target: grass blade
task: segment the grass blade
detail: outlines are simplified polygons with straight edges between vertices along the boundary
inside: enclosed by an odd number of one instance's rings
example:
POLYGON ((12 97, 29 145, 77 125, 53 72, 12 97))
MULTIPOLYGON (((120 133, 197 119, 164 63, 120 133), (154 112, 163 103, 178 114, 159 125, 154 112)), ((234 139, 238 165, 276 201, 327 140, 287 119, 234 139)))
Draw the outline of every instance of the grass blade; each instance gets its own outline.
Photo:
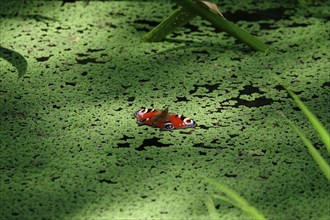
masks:
POLYGON ((184 25, 194 18, 197 15, 191 13, 183 8, 177 9, 174 13, 164 20, 158 25, 153 29, 142 37, 142 40, 148 42, 154 42, 163 40, 166 36, 175 30, 175 29, 184 25))
POLYGON ((309 151, 313 158, 316 162, 330 183, 330 169, 329 165, 326 161, 320 154, 307 137, 303 134, 299 128, 290 121, 291 124, 296 132, 307 147, 309 151))
POLYGON ((262 42, 261 41, 233 23, 229 21, 213 11, 205 7, 200 1, 184 0, 175 0, 176 3, 192 13, 198 15, 207 20, 215 27, 226 32, 230 35, 236 38, 240 41, 246 44, 253 49, 259 51, 265 51, 268 47, 262 42))
POLYGON ((324 127, 318 120, 314 114, 310 111, 298 97, 294 92, 289 89, 285 87, 284 87, 291 96, 296 103, 306 116, 313 126, 318 133, 325 145, 328 152, 329 154, 330 152, 330 136, 326 129, 324 127))
POLYGON ((217 210, 216 211, 215 206, 212 198, 210 197, 208 197, 205 202, 205 204, 208 210, 210 217, 210 219, 215 220, 219 219, 219 216, 217 210))
POLYGON ((221 183, 214 180, 213 179, 205 178, 208 183, 216 187, 218 191, 219 191, 227 196, 226 197, 215 195, 214 197, 231 204, 234 205, 239 208, 243 211, 248 214, 255 219, 261 220, 265 220, 266 218, 254 207, 249 204, 246 200, 233 190, 222 184, 221 183))

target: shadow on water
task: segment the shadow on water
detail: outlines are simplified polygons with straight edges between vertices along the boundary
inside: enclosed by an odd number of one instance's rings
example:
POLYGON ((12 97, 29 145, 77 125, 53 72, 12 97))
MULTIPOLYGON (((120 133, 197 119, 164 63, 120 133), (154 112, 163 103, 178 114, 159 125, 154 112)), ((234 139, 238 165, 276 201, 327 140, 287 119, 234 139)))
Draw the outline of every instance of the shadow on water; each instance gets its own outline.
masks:
POLYGON ((10 63, 16 68, 18 72, 18 76, 21 77, 26 73, 27 68, 28 64, 26 59, 19 53, 13 50, 8 49, 1 46, 0 47, 0 58, 2 58, 9 62, 10 63))
POLYGON ((17 13, 13 13, 15 14, 0 14, 1 17, 5 18, 9 18, 9 19, 13 18, 17 19, 16 18, 26 19, 30 19, 34 20, 38 22, 40 21, 46 23, 48 21, 59 21, 58 19, 52 18, 50 17, 37 14, 32 14, 20 15, 17 13))

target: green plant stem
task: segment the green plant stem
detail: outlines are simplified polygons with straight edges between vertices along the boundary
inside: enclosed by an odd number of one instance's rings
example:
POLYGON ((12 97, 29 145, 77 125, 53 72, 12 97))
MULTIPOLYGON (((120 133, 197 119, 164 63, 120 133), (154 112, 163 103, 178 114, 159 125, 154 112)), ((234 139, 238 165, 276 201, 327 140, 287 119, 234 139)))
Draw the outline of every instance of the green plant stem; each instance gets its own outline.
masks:
POLYGON ((195 17, 197 16, 183 8, 181 8, 177 10, 153 29, 142 37, 142 40, 148 42, 154 42, 163 40, 166 36, 172 32, 177 28, 182 26, 186 24, 195 17))
POLYGON ((264 43, 247 32, 221 16, 203 6, 199 1, 185 0, 175 0, 176 3, 184 8, 194 14, 196 14, 207 20, 218 29, 222 30, 226 32, 236 38, 240 41, 246 44, 253 49, 259 51, 264 51, 268 48, 267 47, 264 43))

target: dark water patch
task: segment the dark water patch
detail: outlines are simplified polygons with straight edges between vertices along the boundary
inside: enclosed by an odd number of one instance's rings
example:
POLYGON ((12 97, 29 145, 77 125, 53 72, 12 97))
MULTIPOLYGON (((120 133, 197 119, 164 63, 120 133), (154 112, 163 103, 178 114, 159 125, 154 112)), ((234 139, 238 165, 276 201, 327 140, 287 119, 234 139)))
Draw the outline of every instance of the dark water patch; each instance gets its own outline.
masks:
POLYGON ((62 108, 61 107, 61 106, 55 104, 54 103, 53 108, 58 109, 62 108))
POLYGON ((121 87, 126 90, 127 89, 131 87, 131 85, 124 86, 126 85, 121 84, 121 87))
POLYGON ((125 13, 121 12, 109 12, 108 15, 110 15, 112 17, 118 17, 125 16, 125 13))
POLYGON ((242 94, 245 95, 250 95, 254 93, 263 94, 264 94, 264 92, 260 91, 258 87, 254 87, 253 85, 246 85, 242 88, 244 89, 239 91, 239 92, 242 96, 242 94))
POLYGON ((213 147, 209 145, 205 145, 204 143, 200 142, 201 143, 196 143, 191 147, 200 148, 206 149, 219 150, 224 149, 224 147, 219 146, 213 147))
POLYGON ((194 54, 201 54, 210 55, 210 52, 206 50, 192 50, 191 52, 194 54))
POLYGON ((193 25, 193 24, 188 23, 186 24, 182 27, 189 29, 189 32, 196 32, 200 31, 198 26, 197 25, 193 25))
POLYGON ((260 29, 265 30, 271 30, 279 28, 276 26, 276 24, 275 26, 273 22, 259 22, 260 29))
MULTIPOLYGON (((67 3, 75 3, 77 1, 78 3, 78 0, 62 0, 62 2, 61 7, 62 7, 67 3)), ((89 5, 90 1, 91 0, 85 0, 84 3, 84 5, 85 7, 89 5)))
POLYGON ((306 23, 294 23, 296 22, 293 23, 285 26, 290 28, 301 27, 306 27, 310 25, 306 23))
POLYGON ((67 3, 74 3, 77 1, 75 0, 62 0, 62 2, 61 6, 63 6, 67 3))
POLYGON ((216 83, 214 84, 209 84, 197 85, 193 85, 194 87, 195 88, 191 90, 190 89, 189 94, 193 94, 197 92, 198 89, 202 87, 203 88, 205 88, 209 91, 205 93, 211 93, 216 90, 218 90, 220 83, 216 83))
POLYGON ((205 125, 198 125, 200 124, 197 125, 198 127, 199 128, 207 130, 209 129, 209 127, 205 125))
POLYGON ((175 97, 178 99, 174 102, 186 102, 190 100, 185 97, 177 97, 179 96, 175 97))
POLYGON ((136 20, 133 22, 134 24, 145 25, 153 27, 157 26, 160 22, 155 21, 143 20, 136 20))
POLYGON ((88 53, 92 53, 106 50, 102 48, 99 49, 88 49, 87 51, 88 53))
POLYGON ((59 30, 69 30, 72 29, 68 26, 66 27, 60 26, 58 26, 54 29, 59 30))
POLYGON ((137 31, 146 32, 150 31, 151 29, 157 26, 160 22, 155 21, 141 20, 135 20, 133 23, 135 27, 135 28, 137 31))
POLYGON ((76 58, 77 63, 80 64, 84 65, 90 63, 103 64, 107 62, 105 61, 97 61, 96 58, 90 58, 82 59, 78 59, 76 58))
POLYGON ((274 103, 274 100, 269 98, 266 98, 265 96, 261 96, 263 97, 260 97, 250 101, 251 100, 245 100, 238 98, 234 99, 238 102, 234 105, 234 107, 238 107, 242 105, 246 106, 247 107, 261 107, 266 105, 270 105, 274 103))
POLYGON ((273 88, 277 90, 278 91, 282 91, 286 89, 281 85, 278 85, 273 88))
POLYGON ((135 137, 131 137, 124 135, 123 136, 123 137, 118 140, 121 140, 126 141, 130 139, 135 139, 135 137))
POLYGON ((135 98, 133 95, 132 97, 128 97, 127 100, 128 102, 132 102, 136 99, 135 98))
POLYGON ((228 134, 231 139, 239 136, 239 134, 228 134))
POLYGON ((149 79, 141 79, 139 80, 137 81, 141 83, 145 82, 149 82, 151 80, 149 79))
POLYGON ((323 88, 330 87, 330 82, 327 82, 323 83, 321 87, 323 88))
POLYGON ((224 17, 229 20, 233 22, 242 21, 242 20, 247 21, 271 20, 279 20, 284 19, 289 17, 289 15, 285 14, 285 13, 287 9, 285 8, 280 7, 278 8, 273 8, 261 10, 248 11, 244 10, 238 10, 234 12, 227 12, 223 13, 224 17))
POLYGON ((53 182, 60 178, 60 176, 53 176, 51 179, 52 183, 53 182))
POLYGON ((117 143, 117 147, 120 148, 129 148, 130 146, 130 144, 128 143, 117 143))
POLYGON ((229 173, 225 173, 224 176, 228 178, 236 178, 237 176, 237 174, 229 173))
POLYGON ((206 156, 208 154, 205 152, 199 151, 198 154, 202 156, 206 156))
POLYGON ((65 82, 65 85, 72 86, 76 86, 77 83, 75 82, 65 82))
POLYGON ((210 98, 214 98, 212 96, 204 95, 194 95, 194 97, 201 98, 207 98, 205 97, 210 98))
POLYGON ((259 178, 263 179, 267 179, 272 176, 272 173, 270 172, 266 173, 261 173, 259 176, 259 178))
POLYGON ((90 54, 80 53, 75 54, 79 57, 88 57, 89 55, 90 54))
POLYGON ((116 184, 118 183, 110 179, 100 179, 99 182, 102 183, 112 184, 116 184))
MULTIPOLYGON (((261 107, 266 105, 270 105, 274 103, 274 100, 270 98, 268 98, 264 96, 259 97, 252 100, 246 100, 239 97, 243 95, 247 95, 249 96, 253 94, 262 94, 266 93, 262 91, 257 87, 252 85, 245 85, 242 90, 239 91, 239 95, 236 97, 231 98, 223 101, 222 103, 224 103, 232 101, 236 101, 236 104, 230 106, 236 107, 243 106, 241 105, 248 107, 261 107)), ((283 90, 282 86, 275 86, 275 89, 278 90, 283 90)), ((220 109, 219 109, 220 111, 222 110, 220 109)), ((225 106, 227 105, 222 105, 225 106)))
POLYGON ((39 57, 35 59, 39 62, 44 62, 49 60, 49 58, 53 55, 51 55, 47 57, 46 56, 44 57, 39 57))
MULTIPOLYGON (((230 59, 233 61, 241 61, 242 59, 242 57, 231 57, 230 59)), ((236 76, 236 78, 237 78, 237 77, 236 76)))

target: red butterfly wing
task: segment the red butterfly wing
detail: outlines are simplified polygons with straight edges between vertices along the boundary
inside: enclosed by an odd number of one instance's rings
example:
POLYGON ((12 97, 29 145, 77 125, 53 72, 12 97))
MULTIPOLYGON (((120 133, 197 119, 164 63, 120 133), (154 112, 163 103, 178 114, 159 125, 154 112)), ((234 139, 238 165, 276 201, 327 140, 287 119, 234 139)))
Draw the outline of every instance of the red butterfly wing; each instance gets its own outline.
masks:
POLYGON ((162 130, 170 130, 184 128, 191 128, 196 126, 196 125, 195 121, 182 115, 175 114, 171 113, 169 115, 168 111, 168 107, 163 110, 151 109, 142 108, 142 109, 136 112, 135 115, 136 116, 138 125, 148 125, 154 127, 158 127, 162 130))
POLYGON ((161 129, 162 130, 169 130, 185 128, 189 128, 196 127, 197 123, 196 125, 195 121, 182 115, 175 114, 171 113, 173 114, 169 114, 168 119, 168 120, 163 126, 161 129))
POLYGON ((143 108, 141 109, 135 113, 135 116, 139 125, 152 125, 154 117, 161 114, 161 111, 154 109, 147 109, 143 108))

